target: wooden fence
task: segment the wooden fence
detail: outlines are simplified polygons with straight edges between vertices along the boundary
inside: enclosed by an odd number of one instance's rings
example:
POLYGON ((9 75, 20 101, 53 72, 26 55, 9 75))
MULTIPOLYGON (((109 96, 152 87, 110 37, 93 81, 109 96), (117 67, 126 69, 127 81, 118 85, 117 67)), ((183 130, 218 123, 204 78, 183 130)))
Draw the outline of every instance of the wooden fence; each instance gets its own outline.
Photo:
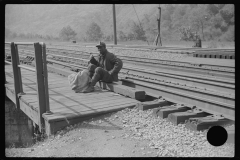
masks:
MULTIPOLYGON (((24 94, 22 83, 21 69, 23 69, 31 71, 36 72, 36 80, 37 92, 39 108, 38 109, 38 122, 39 130, 42 131, 44 122, 44 119, 42 118, 42 114, 48 112, 50 112, 49 103, 48 82, 48 76, 46 60, 46 47, 45 43, 40 42, 42 43, 36 42, 37 43, 29 42, 5 42, 5 44, 9 44, 11 49, 11 62, 13 70, 14 82, 16 105, 17 109, 20 109, 19 97, 24 94), (24 65, 21 65, 19 60, 18 45, 33 45, 35 50, 35 69, 24 65)), ((8 63, 10 62, 6 61, 4 62, 8 63)), ((6 84, 6 80, 5 78, 5 82, 6 84)))

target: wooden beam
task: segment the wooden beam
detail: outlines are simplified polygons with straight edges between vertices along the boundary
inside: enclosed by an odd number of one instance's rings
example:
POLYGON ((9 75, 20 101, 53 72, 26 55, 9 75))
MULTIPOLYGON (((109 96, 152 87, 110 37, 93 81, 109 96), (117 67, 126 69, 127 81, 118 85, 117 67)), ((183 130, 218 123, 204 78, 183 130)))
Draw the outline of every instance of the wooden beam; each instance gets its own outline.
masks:
POLYGON ((145 99, 145 95, 146 95, 145 91, 130 87, 115 83, 107 83, 100 81, 98 81, 100 82, 96 84, 102 88, 102 89, 106 89, 112 91, 116 93, 120 93, 119 94, 133 98, 137 100, 143 100, 145 99))
POLYGON ((46 46, 44 42, 42 45, 42 52, 43 68, 44 83, 45 91, 45 96, 46 110, 45 108, 46 112, 48 112, 50 111, 49 98, 48 83, 48 72, 47 68, 46 53, 46 46))
POLYGON ((20 109, 20 105, 19 101, 18 96, 19 93, 23 92, 22 85, 21 76, 21 72, 19 66, 18 68, 19 62, 19 58, 17 50, 17 48, 14 42, 12 42, 11 45, 11 52, 12 64, 14 79, 15 96, 16 105, 17 109, 20 109))
POLYGON ((38 124, 40 131, 42 130, 42 126, 44 123, 44 119, 42 118, 42 114, 46 112, 45 92, 43 72, 43 67, 42 54, 42 50, 41 45, 37 42, 38 43, 34 43, 35 53, 36 75, 37 88, 38 96, 38 100, 39 108, 38 117, 39 121, 38 124))

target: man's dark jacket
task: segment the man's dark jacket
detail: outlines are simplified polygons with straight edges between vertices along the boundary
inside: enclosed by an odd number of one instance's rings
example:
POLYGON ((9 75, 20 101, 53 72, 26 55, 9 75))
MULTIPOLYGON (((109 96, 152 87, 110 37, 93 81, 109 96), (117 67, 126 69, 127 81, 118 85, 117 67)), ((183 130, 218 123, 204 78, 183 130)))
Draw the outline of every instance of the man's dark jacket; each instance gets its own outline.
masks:
POLYGON ((97 66, 98 67, 100 67, 109 72, 110 76, 111 75, 113 79, 113 81, 118 81, 118 74, 121 69, 123 65, 122 61, 114 55, 114 54, 107 51, 105 55, 99 54, 96 58, 96 60, 93 56, 90 60, 90 64, 91 63, 97 66))

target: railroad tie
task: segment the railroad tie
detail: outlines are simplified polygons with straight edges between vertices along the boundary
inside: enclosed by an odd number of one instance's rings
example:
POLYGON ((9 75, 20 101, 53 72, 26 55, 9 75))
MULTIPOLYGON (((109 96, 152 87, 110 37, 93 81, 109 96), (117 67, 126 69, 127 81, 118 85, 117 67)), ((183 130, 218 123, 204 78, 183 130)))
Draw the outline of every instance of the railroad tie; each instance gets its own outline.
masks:
POLYGON ((184 112, 191 109, 192 108, 187 107, 183 105, 173 105, 169 106, 166 106, 153 109, 153 111, 152 115, 155 117, 167 118, 169 114, 177 112, 184 112))
POLYGON ((168 115, 168 121, 172 122, 173 124, 177 125, 181 123, 186 123, 184 122, 190 118, 201 117, 209 116, 210 114, 196 108, 192 110, 188 110, 185 112, 180 112, 172 113, 168 115))
POLYGON ((187 128, 194 131, 198 131, 208 129, 212 126, 221 126, 231 124, 235 123, 234 122, 230 120, 223 117, 211 115, 210 116, 194 118, 189 118, 186 123, 186 128, 187 128))
POLYGON ((142 102, 137 104, 136 107, 140 110, 144 110, 160 107, 167 106, 172 104, 171 102, 161 99, 157 99, 153 101, 142 102))
POLYGON ((106 89, 114 92, 125 96, 130 97, 137 100, 143 100, 145 99, 145 95, 146 95, 145 91, 134 88, 120 84, 114 83, 107 83, 100 81, 100 82, 96 84, 103 89, 106 89))

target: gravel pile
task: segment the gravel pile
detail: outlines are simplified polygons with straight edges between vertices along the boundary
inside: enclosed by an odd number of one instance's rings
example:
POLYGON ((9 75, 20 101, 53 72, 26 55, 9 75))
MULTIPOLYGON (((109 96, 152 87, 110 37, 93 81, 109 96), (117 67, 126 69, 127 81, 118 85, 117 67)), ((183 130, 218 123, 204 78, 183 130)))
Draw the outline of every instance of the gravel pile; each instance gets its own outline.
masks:
MULTIPOLYGON (((164 51, 157 51, 149 50, 147 51, 135 49, 124 49, 108 48, 108 51, 114 53, 115 55, 132 56, 136 57, 151 58, 157 59, 172 60, 178 60, 183 59, 189 56, 190 55, 185 54, 175 53, 171 53, 164 51)), ((63 46, 59 46, 56 48, 63 49, 68 49, 80 51, 96 53, 98 52, 96 48, 92 47, 79 47, 63 46)))
POLYGON ((136 57, 149 58, 157 59, 172 60, 178 60, 188 57, 188 55, 186 54, 172 53, 161 51, 155 51, 151 50, 147 51, 139 50, 132 50, 128 49, 130 50, 122 49, 107 49, 111 52, 116 54, 117 55, 132 56, 136 57))
POLYGON ((196 132, 186 129, 184 124, 180 124, 176 126, 162 118, 155 118, 151 115, 153 110, 141 111, 136 108, 131 109, 127 109, 120 111, 122 114, 121 120, 125 129, 132 131, 133 134, 127 136, 131 136, 132 138, 141 140, 142 139, 149 140, 149 147, 154 148, 158 150, 158 157, 164 156, 171 157, 234 157, 234 144, 224 144, 223 146, 217 147, 213 146, 209 144, 204 133, 200 131, 196 132))

